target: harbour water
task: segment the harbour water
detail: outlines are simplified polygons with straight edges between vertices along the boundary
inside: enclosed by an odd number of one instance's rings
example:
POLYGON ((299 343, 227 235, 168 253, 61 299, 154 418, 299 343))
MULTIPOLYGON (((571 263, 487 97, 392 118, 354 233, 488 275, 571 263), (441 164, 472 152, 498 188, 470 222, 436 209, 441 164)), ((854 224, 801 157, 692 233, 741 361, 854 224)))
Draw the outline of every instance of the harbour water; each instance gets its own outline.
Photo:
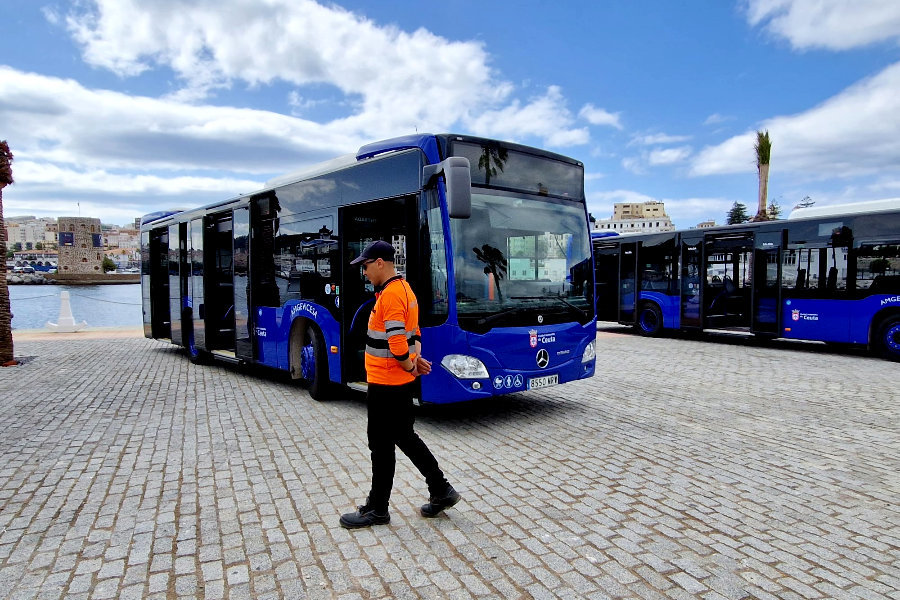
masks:
POLYGON ((141 284, 122 284, 118 285, 79 286, 63 285, 9 285, 9 290, 11 305, 13 330, 43 329, 48 321, 56 323, 60 313, 60 292, 65 290, 69 291, 72 314, 76 322, 87 321, 87 327, 140 327, 142 323, 141 292, 141 284))

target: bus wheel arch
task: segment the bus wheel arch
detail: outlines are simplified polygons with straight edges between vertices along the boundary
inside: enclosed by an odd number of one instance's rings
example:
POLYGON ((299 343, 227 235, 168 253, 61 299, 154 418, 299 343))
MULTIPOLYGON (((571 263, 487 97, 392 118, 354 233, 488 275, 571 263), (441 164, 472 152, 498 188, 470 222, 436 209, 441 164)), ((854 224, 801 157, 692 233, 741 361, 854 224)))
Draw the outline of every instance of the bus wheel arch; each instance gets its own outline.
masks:
POLYGON ((329 377, 328 360, 324 336, 315 323, 304 317, 299 317, 292 323, 289 341, 289 371, 292 379, 302 381, 309 391, 312 398, 316 400, 327 399, 331 384, 329 377))
POLYGON ((658 336, 662 330, 663 322, 662 311, 655 302, 645 301, 639 304, 635 326, 640 334, 645 336, 652 337, 658 336))
POLYGON ((900 362, 900 310, 894 309, 889 310, 878 313, 872 321, 872 327, 870 331, 870 347, 887 359, 900 362))

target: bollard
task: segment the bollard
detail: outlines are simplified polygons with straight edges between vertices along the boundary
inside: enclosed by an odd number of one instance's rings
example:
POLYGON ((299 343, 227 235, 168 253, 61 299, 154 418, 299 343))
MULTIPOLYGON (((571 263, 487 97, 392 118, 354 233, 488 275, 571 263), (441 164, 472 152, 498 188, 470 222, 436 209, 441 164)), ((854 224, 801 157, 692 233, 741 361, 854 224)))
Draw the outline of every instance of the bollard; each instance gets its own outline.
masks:
POLYGON ((82 320, 79 324, 74 321, 70 305, 70 296, 69 292, 64 290, 60 294, 60 310, 58 323, 52 323, 48 321, 46 324, 46 328, 56 332, 77 332, 88 324, 82 320))

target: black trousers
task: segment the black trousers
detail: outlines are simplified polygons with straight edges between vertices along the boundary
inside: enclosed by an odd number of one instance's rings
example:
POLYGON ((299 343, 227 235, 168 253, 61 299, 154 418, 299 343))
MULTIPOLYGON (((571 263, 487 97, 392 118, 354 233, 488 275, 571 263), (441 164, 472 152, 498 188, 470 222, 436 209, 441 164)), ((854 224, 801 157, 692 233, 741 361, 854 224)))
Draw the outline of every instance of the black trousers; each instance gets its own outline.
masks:
POLYGON ((381 385, 369 383, 367 392, 368 422, 367 432, 372 464, 372 485, 368 505, 379 513, 386 513, 393 484, 396 463, 395 446, 403 452, 424 476, 431 495, 438 496, 444 493, 448 484, 434 456, 413 429, 415 417, 413 399, 415 382, 398 386, 381 385))

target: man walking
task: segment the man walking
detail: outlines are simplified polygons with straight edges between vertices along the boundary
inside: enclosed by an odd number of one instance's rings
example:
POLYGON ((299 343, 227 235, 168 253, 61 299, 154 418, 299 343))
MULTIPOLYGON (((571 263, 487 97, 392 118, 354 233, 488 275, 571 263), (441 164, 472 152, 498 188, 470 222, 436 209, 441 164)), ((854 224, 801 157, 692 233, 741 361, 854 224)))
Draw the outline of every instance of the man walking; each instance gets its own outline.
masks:
POLYGON ((343 514, 339 523, 346 528, 362 528, 390 522, 388 507, 395 469, 395 446, 399 447, 425 477, 431 499, 421 507, 421 515, 433 518, 460 500, 460 496, 448 482, 429 449, 414 431, 413 397, 416 377, 428 374, 431 370, 431 363, 422 357, 417 300, 408 283, 395 272, 394 250, 390 243, 380 240, 370 243, 351 264, 361 264, 365 277, 375 286, 376 302, 369 317, 365 361, 367 377, 368 441, 372 464, 372 486, 367 500, 356 512, 343 514))

